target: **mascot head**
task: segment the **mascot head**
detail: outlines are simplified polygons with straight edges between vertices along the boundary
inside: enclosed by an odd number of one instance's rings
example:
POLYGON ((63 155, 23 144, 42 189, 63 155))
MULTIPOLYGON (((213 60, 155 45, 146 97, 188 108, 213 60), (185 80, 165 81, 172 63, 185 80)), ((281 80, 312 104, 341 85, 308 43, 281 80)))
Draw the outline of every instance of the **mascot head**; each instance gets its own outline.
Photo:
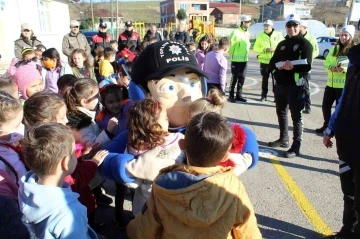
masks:
POLYGON ((131 81, 129 85, 129 90, 130 98, 135 101, 149 97, 159 101, 163 108, 166 108, 170 126, 172 128, 179 128, 184 126, 188 120, 188 106, 195 100, 205 96, 207 91, 206 86, 205 73, 199 68, 194 55, 189 52, 185 46, 181 43, 170 41, 160 41, 147 46, 139 56, 134 63, 131 74, 131 81))

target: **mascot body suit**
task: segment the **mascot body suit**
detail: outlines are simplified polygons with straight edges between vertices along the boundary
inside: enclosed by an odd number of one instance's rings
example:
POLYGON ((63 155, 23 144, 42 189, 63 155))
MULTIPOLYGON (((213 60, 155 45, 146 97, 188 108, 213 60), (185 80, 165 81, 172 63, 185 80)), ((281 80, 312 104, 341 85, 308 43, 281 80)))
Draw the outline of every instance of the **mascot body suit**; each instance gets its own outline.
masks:
MULTIPOLYGON (((205 74, 200 69, 195 58, 187 49, 183 44, 171 41, 160 41, 147 46, 134 63, 131 75, 131 81, 129 87, 129 93, 131 100, 136 101, 149 97, 157 101, 161 104, 162 108, 166 108, 169 121, 169 131, 175 132, 184 132, 188 118, 188 108, 193 101, 202 97, 206 97, 206 85, 205 74)), ((133 168, 138 168, 137 164, 146 169, 152 158, 156 156, 158 151, 153 152, 149 151, 142 157, 136 158, 132 155, 124 153, 126 148, 128 136, 127 131, 122 131, 114 140, 104 147, 110 152, 99 169, 101 174, 106 178, 112 180, 125 183, 129 183, 134 181, 131 170, 133 168)), ((234 131, 234 140, 231 152, 251 154, 253 160, 249 169, 254 167, 258 161, 258 146, 254 133, 249 129, 239 124, 233 123, 229 123, 232 127, 234 131)), ((140 175, 136 174, 136 178, 153 181, 156 176, 149 173, 144 172, 140 175)), ((164 167, 169 166, 164 162, 164 167)))

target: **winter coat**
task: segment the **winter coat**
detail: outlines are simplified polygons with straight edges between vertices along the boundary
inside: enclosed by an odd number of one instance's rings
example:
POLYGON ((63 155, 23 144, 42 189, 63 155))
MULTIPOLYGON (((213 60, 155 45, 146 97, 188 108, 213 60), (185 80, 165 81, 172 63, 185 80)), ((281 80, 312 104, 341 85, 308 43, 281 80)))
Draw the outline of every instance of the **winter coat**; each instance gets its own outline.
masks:
POLYGON ((32 48, 33 50, 36 46, 41 45, 42 45, 42 42, 38 40, 37 39, 36 37, 32 37, 30 40, 24 37, 21 37, 21 38, 15 41, 14 46, 14 53, 16 58, 21 59, 22 59, 22 54, 21 54, 23 50, 27 48, 32 48))
POLYGON ((347 67, 345 67, 343 71, 339 72, 332 72, 330 69, 333 67, 337 67, 338 65, 338 58, 337 56, 333 56, 333 53, 335 49, 339 50, 340 46, 336 46, 330 49, 329 53, 326 58, 324 62, 324 67, 326 68, 328 75, 328 77, 326 85, 333 88, 338 88, 343 89, 345 85, 345 81, 346 77, 347 67))
POLYGON ((62 50, 63 54, 69 57, 70 57, 72 52, 76 49, 81 49, 85 51, 87 56, 91 55, 90 54, 90 46, 87 40, 85 35, 81 33, 77 33, 76 35, 71 32, 70 33, 65 35, 63 39, 62 46, 62 50))
POLYGON ((248 30, 245 30, 241 27, 231 32, 230 37, 231 45, 228 52, 230 56, 230 61, 233 62, 246 62, 248 61, 248 57, 249 51, 251 45, 250 40, 250 34, 248 30))
POLYGON ((142 212, 136 215, 135 219, 130 222, 127 227, 127 234, 131 239, 144 238, 168 238, 175 239, 192 238, 203 239, 207 238, 218 239, 232 238, 253 239, 258 239, 262 238, 261 234, 258 227, 253 207, 241 182, 235 175, 230 167, 209 167, 205 168, 182 165, 174 165, 161 170, 159 176, 154 180, 152 192, 142 212))
POLYGON ((267 52, 266 49, 271 47, 275 49, 276 47, 284 38, 281 32, 275 31, 273 30, 270 35, 264 32, 263 32, 257 36, 254 46, 254 51, 259 54, 257 58, 259 62, 265 64, 269 64, 270 60, 275 52, 267 52))

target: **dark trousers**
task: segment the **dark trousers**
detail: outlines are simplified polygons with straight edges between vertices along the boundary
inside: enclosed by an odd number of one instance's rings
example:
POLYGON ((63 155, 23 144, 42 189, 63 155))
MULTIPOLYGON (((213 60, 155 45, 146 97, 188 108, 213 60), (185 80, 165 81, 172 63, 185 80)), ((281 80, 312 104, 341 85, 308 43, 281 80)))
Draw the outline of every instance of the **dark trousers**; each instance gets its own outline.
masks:
POLYGON ((339 157, 340 177, 341 187, 343 194, 344 205, 343 218, 343 226, 342 230, 349 231, 354 230, 355 235, 354 238, 360 238, 360 223, 357 221, 360 220, 360 164, 359 159, 358 152, 360 148, 360 139, 355 140, 350 138, 346 135, 341 135, 335 134, 336 139, 337 151, 339 157))
POLYGON ((280 139, 285 141, 289 139, 288 132, 288 109, 290 109, 291 116, 293 121, 293 138, 294 142, 300 147, 301 140, 303 127, 302 120, 302 111, 304 108, 304 91, 303 86, 290 85, 291 86, 284 86, 277 84, 275 87, 275 94, 276 110, 278 118, 279 125, 280 131, 280 139))
POLYGON ((305 83, 304 87, 305 85, 304 91, 305 89, 305 109, 309 109, 311 108, 311 104, 310 89, 310 83, 311 77, 310 73, 306 73, 308 74, 304 74, 305 83))
POLYGON ((235 88, 235 87, 237 83, 236 98, 241 98, 242 96, 242 90, 244 83, 246 74, 247 66, 247 62, 232 62, 231 65, 231 70, 232 76, 230 84, 230 87, 229 98, 234 98, 235 88))
POLYGON ((331 117, 331 109, 334 102, 336 102, 336 106, 337 105, 341 96, 343 88, 334 88, 327 86, 326 87, 324 93, 322 104, 322 110, 323 114, 324 122, 323 126, 326 127, 328 126, 329 121, 331 117))
MULTIPOLYGON (((121 224, 125 224, 126 223, 124 220, 124 211, 123 206, 125 198, 128 188, 127 186, 121 183, 116 182, 115 184, 116 188, 115 197, 115 218, 117 222, 121 224)), ((130 189, 131 195, 131 202, 133 199, 135 190, 130 189)))
POLYGON ((270 74, 270 65, 268 64, 260 63, 260 70, 262 77, 262 92, 261 96, 263 97, 267 97, 268 89, 268 81, 270 74))

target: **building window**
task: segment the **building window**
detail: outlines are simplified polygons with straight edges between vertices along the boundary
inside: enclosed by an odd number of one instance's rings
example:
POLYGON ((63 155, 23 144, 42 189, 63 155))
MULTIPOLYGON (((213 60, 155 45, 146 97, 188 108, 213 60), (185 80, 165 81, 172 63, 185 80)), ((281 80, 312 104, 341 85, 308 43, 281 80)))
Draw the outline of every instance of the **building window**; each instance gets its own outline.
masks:
POLYGON ((180 9, 182 9, 186 11, 187 9, 186 3, 181 3, 180 5, 180 9))
POLYGON ((40 24, 40 28, 41 32, 51 32, 51 26, 50 9, 50 5, 49 1, 45 0, 39 0, 37 1, 38 7, 39 16, 40 24))
POLYGON ((200 4, 193 4, 192 7, 193 5, 193 10, 200 10, 200 4))

